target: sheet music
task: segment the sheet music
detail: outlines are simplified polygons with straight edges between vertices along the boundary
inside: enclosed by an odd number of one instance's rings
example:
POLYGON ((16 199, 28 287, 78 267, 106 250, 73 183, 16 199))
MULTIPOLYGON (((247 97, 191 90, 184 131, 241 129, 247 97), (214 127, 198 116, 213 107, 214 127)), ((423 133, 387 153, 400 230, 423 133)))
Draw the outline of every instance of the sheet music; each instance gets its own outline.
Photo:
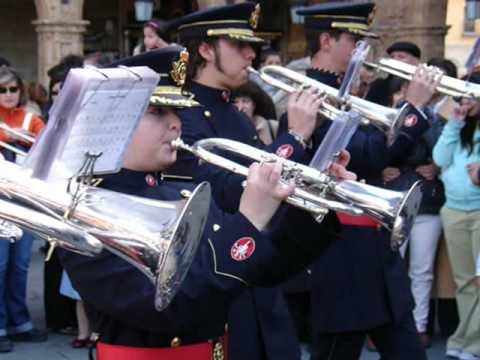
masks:
POLYGON ((79 169, 85 159, 79 155, 79 149, 86 149, 93 153, 102 153, 95 165, 95 172, 100 173, 110 172, 121 167, 122 156, 136 126, 131 125, 136 124, 138 111, 144 108, 146 99, 148 99, 151 93, 149 89, 139 89, 126 92, 114 90, 87 91, 82 105, 82 109, 75 119, 71 132, 59 161, 64 164, 68 164, 70 168, 79 169))
POLYGON ((24 166, 32 170, 32 175, 41 179, 67 178, 75 175, 84 162, 86 153, 103 153, 95 163, 95 174, 113 173, 120 170, 124 155, 133 134, 148 105, 150 96, 158 82, 159 75, 147 67, 96 69, 88 68, 71 70, 60 93, 49 114, 50 118, 47 126, 29 153, 24 166))

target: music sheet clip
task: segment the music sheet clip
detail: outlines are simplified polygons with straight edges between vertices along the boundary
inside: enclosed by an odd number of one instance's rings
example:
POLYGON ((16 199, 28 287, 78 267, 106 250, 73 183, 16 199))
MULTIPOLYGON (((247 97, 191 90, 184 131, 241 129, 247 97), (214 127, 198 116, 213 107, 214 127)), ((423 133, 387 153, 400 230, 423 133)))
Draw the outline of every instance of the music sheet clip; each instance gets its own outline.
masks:
POLYGON ((94 169, 96 161, 97 161, 103 153, 94 153, 86 152, 85 155, 84 161, 82 165, 79 169, 76 175, 75 175, 69 179, 67 187, 67 192, 72 195, 72 199, 70 204, 64 215, 64 219, 69 219, 82 199, 84 192, 85 187, 92 186, 95 173, 94 169), (74 181, 76 186, 74 190, 73 189, 74 181))

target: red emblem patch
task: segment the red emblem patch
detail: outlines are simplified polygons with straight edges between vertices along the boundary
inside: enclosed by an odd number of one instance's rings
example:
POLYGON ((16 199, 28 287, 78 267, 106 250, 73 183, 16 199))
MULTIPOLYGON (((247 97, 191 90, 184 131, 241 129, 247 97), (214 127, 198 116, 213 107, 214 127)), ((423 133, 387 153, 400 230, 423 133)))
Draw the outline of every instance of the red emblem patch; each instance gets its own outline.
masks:
POLYGON ((283 144, 285 145, 281 145, 276 151, 276 155, 283 158, 288 158, 292 155, 294 150, 292 145, 288 144, 283 144))
POLYGON ((153 175, 149 174, 148 173, 145 177, 145 180, 148 186, 153 187, 157 185, 157 181, 155 177, 153 175))
POLYGON ((245 237, 238 240, 234 243, 231 249, 231 256, 234 260, 238 261, 242 261, 248 259, 253 253, 255 249, 255 243, 254 239, 249 237, 245 237))
POLYGON ((406 117, 404 124, 407 127, 412 127, 416 125, 418 121, 418 119, 416 115, 415 114, 411 114, 406 117))

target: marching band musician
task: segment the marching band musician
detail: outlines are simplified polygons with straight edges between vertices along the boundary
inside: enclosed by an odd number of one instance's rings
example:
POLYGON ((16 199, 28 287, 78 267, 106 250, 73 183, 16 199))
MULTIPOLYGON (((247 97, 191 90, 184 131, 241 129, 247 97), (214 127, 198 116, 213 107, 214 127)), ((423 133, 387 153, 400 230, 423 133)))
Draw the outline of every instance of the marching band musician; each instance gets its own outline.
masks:
MULTIPOLYGON (((204 107, 183 110, 179 113, 182 123, 182 138, 185 143, 191 144, 198 140, 213 137, 227 138, 260 148, 297 162, 307 161, 309 141, 316 124, 316 116, 321 99, 313 90, 299 91, 291 96, 289 102, 289 132, 278 137, 267 147, 259 139, 254 126, 245 114, 237 110, 229 98, 232 91, 248 81, 248 69, 256 56, 254 47, 264 41, 254 35, 261 9, 251 1, 239 4, 214 7, 187 15, 177 20, 172 26, 178 33, 178 42, 187 48, 192 58, 188 66, 186 87, 204 107)), ((234 360, 289 359, 299 359, 300 351, 293 324, 280 288, 255 288, 244 292, 230 309, 229 324, 229 357, 234 360)), ((241 191, 241 179, 237 176, 208 164, 200 164, 192 154, 181 154, 176 164, 171 170, 171 174, 187 176, 193 176, 196 182, 207 180, 211 183, 213 196, 222 210, 231 212, 238 208, 241 191)), ((287 227, 295 235, 309 231, 307 227, 297 228, 287 227)), ((312 218, 310 226, 317 227, 312 218)))
MULTIPOLYGON (((154 307, 155 285, 131 264, 106 251, 96 257, 87 257, 58 249, 60 256, 74 286, 78 290, 88 307, 93 319, 93 327, 99 334, 97 352, 99 360, 144 359, 224 359, 225 331, 228 309, 235 298, 252 285, 271 286, 295 271, 314 254, 322 252, 327 243, 318 240, 330 229, 335 229, 336 219, 334 215, 326 218, 328 224, 316 227, 321 229, 295 243, 286 238, 284 231, 266 230, 266 226, 282 201, 292 192, 293 186, 284 187, 278 183, 282 165, 278 162, 274 164, 251 164, 245 190, 241 196, 238 211, 232 214, 224 213, 212 204, 203 236, 191 267, 178 293, 164 311, 157 312, 154 307), (250 247, 245 247, 241 239, 248 239, 250 247)), ((191 183, 171 182, 163 180, 162 173, 176 161, 176 150, 170 143, 181 134, 182 125, 176 113, 178 109, 199 107, 199 103, 178 87, 182 77, 181 70, 186 60, 186 53, 177 47, 169 47, 119 61, 113 65, 137 66, 148 65, 161 75, 160 83, 150 98, 150 104, 134 135, 125 157, 121 173, 104 177, 102 187, 121 192, 153 199, 176 200, 193 187, 191 183)), ((300 228, 310 221, 310 214, 285 205, 277 216, 300 212, 305 216, 295 215, 294 225, 300 228)), ((338 176, 350 177, 343 166, 336 165, 333 170, 338 176)), ((248 349, 252 358, 256 358, 255 349, 248 349)))
MULTIPOLYGON (((412 316, 414 304, 410 289, 408 276, 398 252, 391 251, 387 240, 391 234, 377 223, 367 218, 350 217, 343 214, 338 214, 341 225, 341 241, 334 242, 312 266, 311 289, 314 359, 337 359, 346 360, 359 358, 366 334, 370 336, 384 359, 425 359, 426 355, 419 341, 412 316)), ((306 71, 308 76, 334 88, 339 88, 357 41, 365 37, 376 38, 368 29, 373 19, 375 8, 373 3, 342 3, 316 4, 299 10, 297 14, 305 16, 305 26, 307 41, 312 57, 312 68, 306 71)), ((430 72, 416 74, 407 91, 408 114, 399 136, 392 146, 388 147, 386 136, 373 125, 358 127, 346 149, 352 154, 352 160, 349 168, 369 183, 379 185, 383 169, 390 160, 405 156, 416 140, 427 130, 429 125, 421 109, 431 98, 439 79, 430 72)), ((314 145, 320 144, 331 123, 327 122, 313 134, 314 145)))

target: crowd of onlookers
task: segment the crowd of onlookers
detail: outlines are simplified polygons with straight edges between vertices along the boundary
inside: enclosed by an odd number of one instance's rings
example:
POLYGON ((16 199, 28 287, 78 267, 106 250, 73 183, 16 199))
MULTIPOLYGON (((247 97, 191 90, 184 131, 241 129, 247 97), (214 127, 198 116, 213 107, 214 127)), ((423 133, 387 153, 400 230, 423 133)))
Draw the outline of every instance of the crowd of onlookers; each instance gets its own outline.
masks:
MULTIPOLYGON (((480 101, 462 99, 458 104, 449 97, 437 94, 423 111, 427 116, 431 127, 411 151, 409 157, 400 164, 392 163, 383 170, 383 187, 406 192, 418 179, 423 181, 423 201, 408 242, 400 249, 411 277, 411 287, 416 303, 414 314, 417 329, 425 346, 429 345, 432 325, 432 314, 437 313, 443 334, 450 335, 448 349, 462 348, 472 353, 480 353, 480 309, 479 305, 480 283, 480 263, 477 258, 480 250, 480 134, 478 123, 480 116, 480 101), (456 288, 455 299, 432 300, 432 291, 436 274, 435 263, 443 232, 456 288)), ((50 81, 48 89, 35 82, 25 84, 12 63, 0 58, 0 119, 21 133, 37 136, 48 121, 48 110, 61 88, 70 69, 88 64, 103 66, 113 60, 98 53, 85 57, 70 55, 48 71, 50 81)), ((0 240, 0 352, 12 351, 12 341, 27 341, 38 342, 47 340, 47 332, 33 328, 26 303, 27 276, 33 236, 26 231, 21 240, 13 243, 0 240)), ((54 252, 44 269, 44 295, 46 326, 49 331, 75 335, 72 345, 75 349, 90 345, 90 329, 80 297, 73 288, 54 252)), ((269 144, 275 139, 278 127, 278 120, 285 110, 285 94, 253 75, 250 81, 234 91, 231 98, 235 105, 250 118, 263 142, 269 144)), ((353 89, 353 94, 384 106, 396 108, 404 101, 408 81, 391 76, 376 79, 375 71, 365 64, 353 89)), ((164 22, 152 20, 144 25, 144 42, 135 49, 136 53, 168 46, 164 22)), ((415 44, 403 42, 394 44, 386 51, 390 57, 414 65, 420 64, 421 51, 415 44)), ((269 65, 283 65, 280 53, 268 47, 261 52, 258 68, 269 65)), ((0 132, 0 141, 27 152, 31 144, 11 133, 0 132)), ((457 67, 450 60, 434 58, 427 63, 438 67, 448 76, 457 78, 457 67)), ((285 65, 290 68, 301 72, 309 67, 310 59, 306 57, 285 65)), ((20 163, 23 157, 15 152, 2 150, 5 159, 20 163)), ((467 75, 470 82, 480 83, 480 71, 467 75)))

